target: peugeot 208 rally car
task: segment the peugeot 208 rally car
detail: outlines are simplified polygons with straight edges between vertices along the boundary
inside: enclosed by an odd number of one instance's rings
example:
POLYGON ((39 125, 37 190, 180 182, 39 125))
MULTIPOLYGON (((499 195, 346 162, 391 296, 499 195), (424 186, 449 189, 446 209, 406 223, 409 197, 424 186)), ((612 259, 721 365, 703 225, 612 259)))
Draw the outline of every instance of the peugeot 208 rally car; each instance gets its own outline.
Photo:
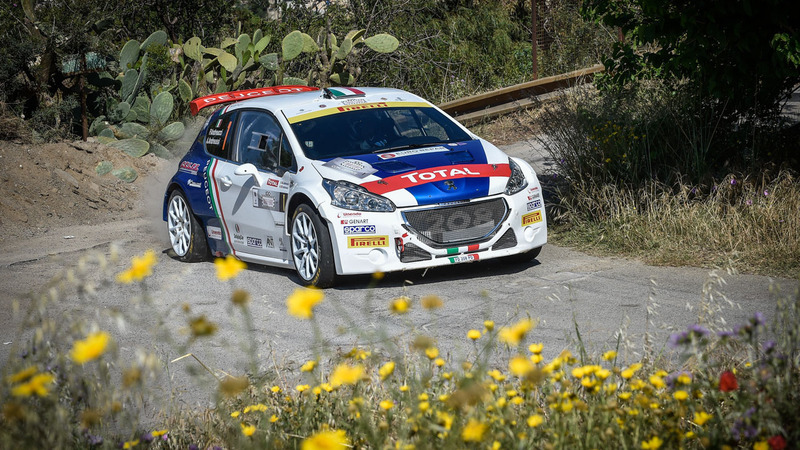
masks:
POLYGON ((191 108, 194 115, 204 107, 217 106, 182 160, 165 193, 163 217, 167 223, 172 249, 179 260, 194 261, 231 254, 243 261, 295 269, 303 283, 323 287, 332 285, 338 276, 434 267, 504 257, 535 258, 548 237, 539 180, 530 165, 521 159, 509 157, 492 144, 480 138, 432 104, 406 91, 383 88, 313 88, 302 86, 281 86, 217 94, 192 101, 191 108))

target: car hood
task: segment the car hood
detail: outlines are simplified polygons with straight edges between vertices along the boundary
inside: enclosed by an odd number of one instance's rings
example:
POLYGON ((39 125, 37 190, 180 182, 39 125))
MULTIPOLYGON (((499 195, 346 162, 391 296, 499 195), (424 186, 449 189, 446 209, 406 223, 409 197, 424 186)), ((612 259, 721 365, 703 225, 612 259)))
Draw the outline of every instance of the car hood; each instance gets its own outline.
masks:
POLYGON ((472 140, 463 142, 430 146, 422 148, 336 158, 316 161, 312 163, 321 176, 328 179, 348 181, 361 186, 373 193, 381 195, 389 199, 398 207, 425 205, 460 201, 502 193, 506 186, 510 172, 508 156, 485 140, 472 140))

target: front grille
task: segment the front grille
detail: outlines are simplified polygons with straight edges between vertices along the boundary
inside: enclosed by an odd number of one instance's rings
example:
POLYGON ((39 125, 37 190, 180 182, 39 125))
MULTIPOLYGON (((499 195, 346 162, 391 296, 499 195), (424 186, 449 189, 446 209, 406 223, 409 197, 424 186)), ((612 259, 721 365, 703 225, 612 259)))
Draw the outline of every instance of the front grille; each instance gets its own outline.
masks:
POLYGON ((407 228, 421 238, 426 244, 436 247, 450 246, 459 244, 483 242, 491 238, 508 215, 508 207, 503 197, 490 200, 451 206, 409 211, 403 213, 407 228))
POLYGON ((517 245, 517 242, 514 231, 513 229, 509 229, 492 247, 493 250, 498 250, 513 247, 517 245))
POLYGON ((400 256, 401 262, 408 263, 417 261, 430 260, 432 256, 431 254, 419 247, 411 243, 407 243, 403 245, 403 250, 400 256))

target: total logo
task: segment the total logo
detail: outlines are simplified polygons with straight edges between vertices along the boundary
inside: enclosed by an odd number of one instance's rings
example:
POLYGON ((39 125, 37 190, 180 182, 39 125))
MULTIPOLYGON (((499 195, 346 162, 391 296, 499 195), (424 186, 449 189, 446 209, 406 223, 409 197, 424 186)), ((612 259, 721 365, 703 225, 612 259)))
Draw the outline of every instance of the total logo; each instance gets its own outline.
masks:
POLYGON ((413 183, 417 183, 422 181, 427 182, 433 181, 439 179, 455 178, 455 177, 471 175, 472 176, 481 176, 480 172, 474 172, 467 167, 460 168, 444 169, 430 170, 432 171, 414 172, 400 176, 400 178, 406 179, 413 183))

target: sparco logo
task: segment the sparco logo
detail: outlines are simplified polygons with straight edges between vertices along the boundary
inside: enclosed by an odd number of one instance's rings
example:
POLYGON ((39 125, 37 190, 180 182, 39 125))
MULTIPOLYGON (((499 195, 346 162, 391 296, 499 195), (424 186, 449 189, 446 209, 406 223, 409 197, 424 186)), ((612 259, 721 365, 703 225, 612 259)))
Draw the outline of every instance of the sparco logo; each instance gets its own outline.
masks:
POLYGON ((343 229, 344 234, 368 234, 376 232, 376 226, 372 225, 368 225, 364 226, 345 226, 343 229))
POLYGON ((260 238, 248 237, 247 238, 247 246, 261 248, 262 246, 262 241, 260 238))

